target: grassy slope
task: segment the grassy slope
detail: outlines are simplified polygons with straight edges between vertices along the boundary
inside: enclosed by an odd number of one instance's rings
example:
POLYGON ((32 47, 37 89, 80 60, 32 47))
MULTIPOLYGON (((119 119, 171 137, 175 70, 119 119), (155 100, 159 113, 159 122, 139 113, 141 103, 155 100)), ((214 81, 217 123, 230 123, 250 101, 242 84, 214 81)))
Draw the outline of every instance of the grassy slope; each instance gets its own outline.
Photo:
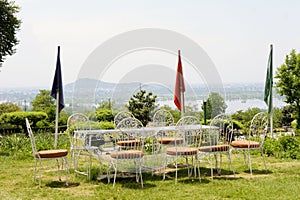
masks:
MULTIPOLYGON (((271 158, 267 158, 268 173, 264 171, 260 157, 254 157, 253 161, 254 175, 250 178, 248 168, 243 165, 243 158, 242 154, 237 154, 233 156, 233 163, 237 173, 236 179, 229 176, 225 176, 217 177, 212 180, 209 176, 209 170, 201 168, 202 178, 201 184, 198 179, 186 178, 186 170, 179 171, 179 180, 178 184, 174 185, 174 175, 172 172, 167 175, 167 180, 162 181, 161 176, 152 176, 146 173, 143 177, 144 181, 144 188, 140 189, 140 184, 135 183, 135 178, 118 178, 115 188, 105 180, 99 181, 95 180, 90 182, 86 181, 85 177, 75 176, 71 171, 70 180, 70 187, 65 187, 63 182, 58 182, 56 171, 43 171, 42 187, 38 189, 38 185, 32 182, 34 161, 30 158, 24 159, 13 159, 7 156, 0 156, 0 199, 82 199, 181 199, 300 199, 300 161, 282 160, 271 158)), ((96 173, 98 169, 95 161, 93 171, 96 173)), ((233 174, 229 171, 223 170, 222 174, 233 174)), ((223 167, 227 167, 227 163, 224 163, 223 167)), ((52 164, 48 162, 48 166, 52 164)))

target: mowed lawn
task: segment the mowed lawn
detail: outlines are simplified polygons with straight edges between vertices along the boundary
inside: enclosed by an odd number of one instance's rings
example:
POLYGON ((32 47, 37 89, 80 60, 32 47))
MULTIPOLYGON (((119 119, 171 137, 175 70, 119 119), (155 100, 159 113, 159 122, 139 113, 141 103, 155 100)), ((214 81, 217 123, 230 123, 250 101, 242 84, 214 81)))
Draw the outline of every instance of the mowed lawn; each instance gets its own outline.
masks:
MULTIPOLYGON (((99 180, 96 178, 99 167, 96 159, 93 163, 93 180, 88 182, 84 176, 74 175, 72 167, 69 179, 70 184, 67 188, 64 183, 58 181, 57 174, 55 166, 55 162, 47 162, 43 171, 43 175, 41 188, 38 187, 38 183, 32 181, 34 165, 34 160, 30 157, 20 158, 12 157, 5 155, 0 155, 0 199, 87 199, 194 199, 289 199, 300 199, 300 160, 282 160, 271 157, 266 158, 268 170, 264 170, 263 164, 260 156, 253 155, 253 176, 250 176, 248 167, 244 165, 244 157, 242 153, 237 153, 232 156, 232 161, 234 165, 236 173, 236 177, 233 176, 232 171, 228 171, 226 157, 227 156, 223 156, 223 168, 221 176, 215 176, 213 180, 210 177, 210 170, 204 166, 201 166, 201 182, 197 179, 187 177, 187 169, 180 169, 178 183, 175 185, 174 174, 172 170, 168 173, 165 181, 162 180, 162 175, 143 174, 144 184, 144 188, 141 188, 140 184, 135 182, 135 177, 127 178, 118 178, 115 187, 112 187, 112 183, 108 184, 106 179, 99 180)), ((62 176, 63 180, 65 179, 64 173, 62 176)))

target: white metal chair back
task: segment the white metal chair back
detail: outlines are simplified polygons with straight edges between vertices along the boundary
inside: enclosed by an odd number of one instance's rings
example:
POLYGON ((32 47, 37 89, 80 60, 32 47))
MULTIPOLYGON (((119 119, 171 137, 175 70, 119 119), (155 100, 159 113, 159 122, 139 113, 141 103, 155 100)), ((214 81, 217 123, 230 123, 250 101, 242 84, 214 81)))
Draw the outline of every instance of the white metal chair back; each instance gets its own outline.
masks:
POLYGON ((156 126, 167 126, 174 125, 174 119, 171 113, 167 110, 163 109, 160 109, 156 111, 153 116, 153 125, 156 126))
POLYGON ((37 152, 36 147, 35 138, 34 138, 32 130, 28 119, 26 117, 25 122, 26 120, 26 125, 27 129, 30 139, 32 150, 33 155, 34 159, 38 159, 36 157, 36 155, 39 155, 35 152, 37 152))
POLYGON ((114 124, 116 128, 120 122, 124 119, 129 117, 134 118, 134 115, 132 113, 125 111, 120 111, 122 112, 119 112, 115 115, 114 120, 114 124))
MULTIPOLYGON (((200 133, 201 128, 197 127, 197 126, 201 125, 200 122, 200 121, 197 117, 193 116, 185 116, 181 118, 180 118, 176 124, 176 126, 175 137, 182 138, 184 138, 184 143, 183 141, 182 145, 187 146, 193 145, 195 147, 199 145, 200 133), (194 129, 192 128, 193 126, 194 128, 194 129)), ((175 141, 175 146, 176 144, 176 139, 175 141)))
POLYGON ((211 143, 210 145, 228 145, 232 141, 233 133, 233 123, 230 115, 226 114, 219 114, 212 119, 210 125, 211 128, 208 130, 210 131, 211 143))
POLYGON ((254 138, 253 139, 256 141, 260 142, 261 145, 259 146, 262 146, 264 142, 264 140, 268 131, 268 117, 267 113, 263 112, 259 112, 261 113, 257 113, 253 118, 251 122, 249 134, 248 139, 254 138))
POLYGON ((74 113, 68 118, 67 122, 67 126, 69 133, 70 138, 70 142, 71 148, 76 148, 84 146, 88 145, 87 144, 86 132, 91 130, 91 125, 89 120, 87 116, 82 113, 74 113), (77 133, 77 135, 74 135, 74 131, 82 131, 82 133, 77 133))

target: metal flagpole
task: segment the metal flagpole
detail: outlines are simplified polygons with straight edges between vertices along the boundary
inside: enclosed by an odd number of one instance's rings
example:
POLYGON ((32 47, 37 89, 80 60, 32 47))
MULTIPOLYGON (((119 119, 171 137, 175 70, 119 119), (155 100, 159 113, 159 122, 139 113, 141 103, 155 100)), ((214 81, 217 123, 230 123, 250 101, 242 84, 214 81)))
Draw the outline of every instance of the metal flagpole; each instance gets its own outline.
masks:
POLYGON ((184 97, 184 91, 180 91, 181 103, 181 117, 184 117, 185 110, 184 97))
POLYGON ((271 82, 270 97, 270 105, 271 109, 270 116, 271 114, 270 119, 270 129, 271 137, 274 138, 273 131, 273 46, 271 43, 270 47, 271 51, 271 59, 270 63, 271 61, 270 65, 272 66, 270 66, 271 70, 270 68, 271 73, 270 74, 271 78, 271 82))
POLYGON ((54 148, 58 147, 57 146, 58 130, 58 125, 59 109, 59 89, 56 94, 56 113, 55 128, 55 135, 54 148))

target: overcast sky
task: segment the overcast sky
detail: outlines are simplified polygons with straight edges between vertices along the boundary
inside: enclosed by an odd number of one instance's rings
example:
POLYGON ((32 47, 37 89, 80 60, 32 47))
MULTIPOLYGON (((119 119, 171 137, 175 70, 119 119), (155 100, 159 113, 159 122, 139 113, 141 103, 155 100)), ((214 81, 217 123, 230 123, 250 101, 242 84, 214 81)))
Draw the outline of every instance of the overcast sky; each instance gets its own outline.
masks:
MULTIPOLYGON (((274 45, 274 69, 284 62, 285 57, 293 49, 300 50, 300 28, 299 24, 300 16, 300 1, 292 0, 283 1, 261 0, 243 1, 213 0, 209 1, 193 0, 188 1, 176 0, 153 0, 149 1, 135 0, 118 1, 90 0, 81 1, 69 0, 16 0, 16 4, 21 7, 18 17, 22 20, 21 28, 17 35, 20 42, 16 47, 17 51, 13 56, 7 57, 0 72, 0 88, 19 87, 51 87, 54 75, 57 52, 57 46, 61 45, 61 60, 64 85, 65 84, 75 81, 80 69, 87 58, 99 45, 115 36, 125 32, 143 28, 155 28, 171 30, 186 36, 202 47, 213 62, 224 83, 233 82, 264 83, 265 79, 270 44, 274 45)), ((172 62, 162 64, 177 67, 177 56, 172 57, 166 55, 172 62)), ((105 76, 104 81, 116 81, 122 77, 116 77, 112 71, 109 76, 105 76)), ((183 61, 183 66, 189 65, 183 61)), ((127 60, 127 65, 132 64, 127 60)))

